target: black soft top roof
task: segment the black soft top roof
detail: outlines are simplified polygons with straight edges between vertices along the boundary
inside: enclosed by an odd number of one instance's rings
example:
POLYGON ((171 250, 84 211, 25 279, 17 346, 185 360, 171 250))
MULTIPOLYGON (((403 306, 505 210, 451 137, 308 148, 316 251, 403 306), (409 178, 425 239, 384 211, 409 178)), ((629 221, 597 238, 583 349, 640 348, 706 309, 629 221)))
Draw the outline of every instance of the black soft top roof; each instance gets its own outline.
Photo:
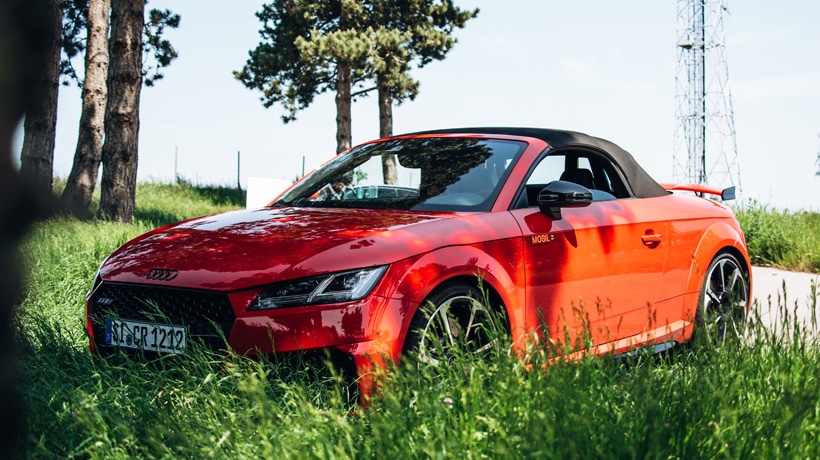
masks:
POLYGON ((629 186, 636 197, 645 198, 669 195, 669 193, 653 179, 636 161, 632 155, 615 144, 607 140, 572 131, 536 128, 522 128, 494 127, 478 128, 469 128, 447 129, 416 132, 410 134, 478 134, 523 136, 539 139, 544 141, 553 148, 560 148, 576 146, 583 147, 593 147, 607 155, 621 167, 629 186))

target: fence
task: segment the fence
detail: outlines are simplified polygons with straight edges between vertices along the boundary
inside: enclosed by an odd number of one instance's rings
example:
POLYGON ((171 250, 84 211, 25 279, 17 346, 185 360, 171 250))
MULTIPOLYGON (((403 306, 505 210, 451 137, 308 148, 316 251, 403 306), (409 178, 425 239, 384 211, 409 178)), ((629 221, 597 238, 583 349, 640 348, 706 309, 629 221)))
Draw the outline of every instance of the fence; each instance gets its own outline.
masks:
MULTIPOLYGON (((240 150, 231 152, 209 151, 201 151, 193 152, 175 148, 171 151, 141 147, 138 170, 138 180, 170 183, 180 178, 195 184, 210 185, 238 186, 243 189, 247 189, 249 177, 263 177, 273 179, 284 179, 292 182, 305 174, 306 157, 264 154, 252 152, 246 153, 240 150)), ((321 162, 313 160, 315 164, 308 166, 309 170, 315 168, 321 162)))

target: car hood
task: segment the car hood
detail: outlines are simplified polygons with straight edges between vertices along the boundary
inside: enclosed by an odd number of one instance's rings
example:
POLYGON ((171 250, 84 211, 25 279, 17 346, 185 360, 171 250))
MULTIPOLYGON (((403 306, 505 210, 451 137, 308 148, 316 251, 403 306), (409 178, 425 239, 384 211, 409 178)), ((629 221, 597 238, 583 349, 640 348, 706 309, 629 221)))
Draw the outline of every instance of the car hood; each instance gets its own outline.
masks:
POLYGON ((434 248, 446 242, 421 236, 440 232, 420 231, 419 227, 455 217, 459 214, 384 210, 312 208, 264 208, 256 210, 238 211, 200 218, 154 230, 127 243, 112 254, 103 265, 100 274, 105 281, 151 283, 169 286, 230 291, 278 281, 355 268, 388 264, 434 248), (146 278, 150 271, 157 268, 168 270, 168 279, 151 280, 146 278))

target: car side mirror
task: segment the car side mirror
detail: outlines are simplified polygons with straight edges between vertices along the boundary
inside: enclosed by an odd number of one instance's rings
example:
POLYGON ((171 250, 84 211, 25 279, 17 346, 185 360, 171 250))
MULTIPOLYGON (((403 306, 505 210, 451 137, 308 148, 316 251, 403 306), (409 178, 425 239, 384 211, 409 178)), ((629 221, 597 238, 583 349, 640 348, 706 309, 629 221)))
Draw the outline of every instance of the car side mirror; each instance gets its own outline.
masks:
POLYGON ((558 220, 562 219, 561 208, 576 208, 589 206, 592 202, 593 198, 590 190, 580 185, 574 183, 559 180, 548 183, 538 194, 537 199, 538 205, 541 212, 549 215, 554 219, 558 220))

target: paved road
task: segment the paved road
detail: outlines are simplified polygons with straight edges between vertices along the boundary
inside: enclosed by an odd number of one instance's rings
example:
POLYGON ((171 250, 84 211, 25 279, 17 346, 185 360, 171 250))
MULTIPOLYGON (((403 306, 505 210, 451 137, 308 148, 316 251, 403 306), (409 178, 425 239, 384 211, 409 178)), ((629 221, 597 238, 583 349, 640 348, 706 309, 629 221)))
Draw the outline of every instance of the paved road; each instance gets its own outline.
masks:
MULTIPOLYGON (((754 266, 752 270, 753 280, 753 306, 757 309, 763 323, 769 327, 775 327, 782 328, 784 317, 792 318, 796 316, 803 325, 811 327, 813 315, 816 320, 820 320, 820 312, 815 310, 816 302, 812 293, 813 286, 820 286, 820 275, 786 271, 768 267, 762 267, 754 266)), ((820 288, 815 291, 820 297, 820 288)), ((813 328, 816 333, 817 328, 813 328)))

